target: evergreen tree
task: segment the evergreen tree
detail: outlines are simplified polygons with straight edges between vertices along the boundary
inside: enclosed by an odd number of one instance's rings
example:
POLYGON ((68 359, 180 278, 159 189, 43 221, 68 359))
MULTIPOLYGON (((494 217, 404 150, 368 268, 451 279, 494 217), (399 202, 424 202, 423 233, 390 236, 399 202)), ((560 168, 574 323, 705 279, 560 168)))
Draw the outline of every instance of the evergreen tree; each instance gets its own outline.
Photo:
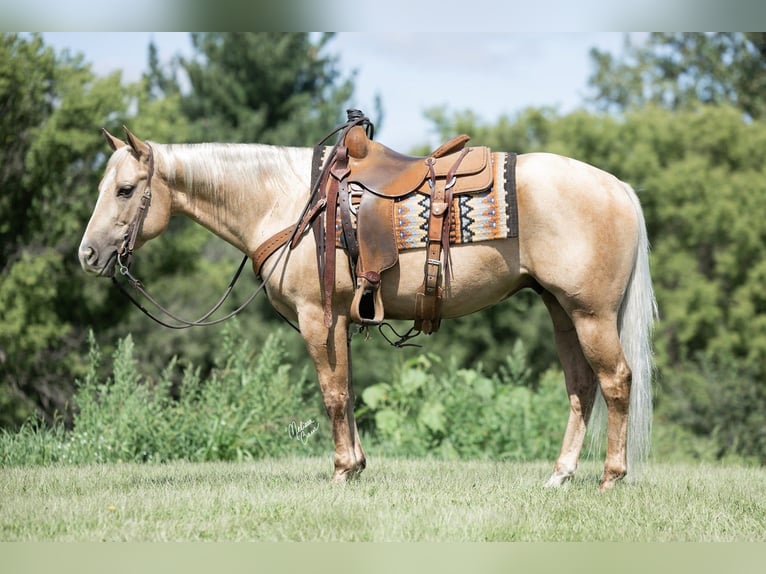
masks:
POLYGON ((75 350, 82 340, 83 331, 79 326, 88 318, 104 318, 110 307, 88 293, 76 256, 77 246, 94 199, 100 173, 95 170, 105 159, 103 142, 97 126, 121 119, 128 101, 116 75, 98 79, 79 57, 55 53, 44 45, 40 35, 3 34, 0 38, 0 262, 0 425, 12 424, 39 407, 45 414, 64 407, 72 388, 73 376, 83 365, 75 350))
POLYGON ((315 39, 309 33, 279 33, 273 32, 239 33, 192 33, 192 44, 197 53, 191 59, 182 58, 180 63, 191 84, 190 92, 182 99, 182 110, 193 124, 192 138, 196 141, 229 141, 267 143, 285 145, 313 145, 341 120, 344 107, 352 93, 352 80, 342 78, 337 68, 337 58, 324 53, 331 34, 324 34, 315 39))

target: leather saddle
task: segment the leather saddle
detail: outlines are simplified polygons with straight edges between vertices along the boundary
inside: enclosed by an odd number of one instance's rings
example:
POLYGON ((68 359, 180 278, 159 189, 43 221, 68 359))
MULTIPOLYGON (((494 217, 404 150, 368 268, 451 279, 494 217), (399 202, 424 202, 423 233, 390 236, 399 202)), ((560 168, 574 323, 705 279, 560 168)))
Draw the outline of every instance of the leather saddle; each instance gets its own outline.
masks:
POLYGON ((324 306, 324 322, 329 328, 333 321, 333 294, 335 285, 336 245, 342 245, 349 259, 355 280, 355 291, 350 310, 350 319, 364 326, 383 323, 385 312, 380 288, 382 274, 398 262, 395 212, 397 202, 414 194, 428 196, 428 214, 423 281, 414 300, 415 331, 431 334, 440 327, 442 296, 451 276, 449 252, 451 228, 453 224, 453 199, 459 195, 485 192, 493 186, 495 172, 493 155, 488 147, 466 147, 469 137, 465 135, 456 136, 426 156, 416 157, 401 154, 368 137, 366 129, 359 122, 345 131, 337 145, 331 148, 316 147, 312 168, 312 201, 298 223, 280 231, 262 243, 253 254, 253 269, 258 276, 267 259, 287 242, 293 249, 308 226, 312 227, 316 240, 318 266, 324 306), (325 161, 322 156, 331 149, 330 157, 325 161))
POLYGON ((397 200, 415 193, 429 195, 430 201, 424 279, 415 301, 415 329, 428 334, 439 330, 441 302, 445 283, 449 280, 449 233, 452 222, 452 204, 454 195, 483 192, 492 186, 494 173, 490 148, 465 146, 469 139, 467 135, 456 136, 425 157, 415 157, 404 155, 368 138, 366 131, 359 125, 348 130, 343 143, 347 157, 339 179, 338 202, 342 233, 356 273, 357 284, 350 312, 352 320, 363 325, 376 325, 383 321, 385 312, 380 289, 382 273, 399 262, 395 228, 395 209, 397 200), (352 237, 350 219, 351 199, 345 196, 355 192, 362 195, 356 210, 356 233, 352 237))

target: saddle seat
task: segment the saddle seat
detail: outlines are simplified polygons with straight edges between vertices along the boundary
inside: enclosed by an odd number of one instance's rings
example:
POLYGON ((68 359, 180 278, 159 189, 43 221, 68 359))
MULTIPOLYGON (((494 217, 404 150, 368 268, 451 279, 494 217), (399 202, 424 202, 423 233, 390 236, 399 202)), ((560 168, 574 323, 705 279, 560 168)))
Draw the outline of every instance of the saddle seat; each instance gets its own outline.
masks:
MULTIPOLYGON (((402 154, 376 141, 370 140, 362 126, 356 126, 349 131, 345 138, 345 144, 348 150, 350 175, 349 182, 358 184, 377 195, 389 198, 398 198, 409 194, 421 187, 430 173, 426 160, 430 158, 437 160, 462 150, 470 138, 466 135, 458 135, 442 145, 427 156, 421 157, 402 154)), ((450 166, 436 161, 435 166, 437 174, 445 175, 450 166)))

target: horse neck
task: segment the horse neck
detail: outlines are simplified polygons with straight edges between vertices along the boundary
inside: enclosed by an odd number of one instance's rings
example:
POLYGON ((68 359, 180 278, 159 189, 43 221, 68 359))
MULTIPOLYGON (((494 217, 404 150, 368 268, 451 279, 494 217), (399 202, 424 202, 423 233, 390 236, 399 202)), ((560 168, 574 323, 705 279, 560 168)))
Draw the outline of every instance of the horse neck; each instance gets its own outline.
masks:
POLYGON ((191 144, 191 145, 157 145, 158 171, 171 193, 172 213, 188 216, 245 253, 252 253, 263 240, 296 221, 308 196, 311 153, 310 148, 291 148, 254 144, 191 144))

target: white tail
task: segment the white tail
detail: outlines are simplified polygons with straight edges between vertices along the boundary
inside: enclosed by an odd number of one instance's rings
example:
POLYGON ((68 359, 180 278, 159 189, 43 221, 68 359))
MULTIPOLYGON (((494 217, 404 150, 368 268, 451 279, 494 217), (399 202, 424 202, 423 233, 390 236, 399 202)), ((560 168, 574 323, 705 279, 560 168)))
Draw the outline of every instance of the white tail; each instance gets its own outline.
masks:
MULTIPOLYGON (((635 476, 634 472, 639 463, 646 460, 650 446, 653 404, 652 399, 653 360, 652 339, 653 324, 658 314, 649 268, 649 244, 644 216, 636 193, 630 185, 622 183, 634 206, 638 222, 638 235, 634 265, 618 315, 618 328, 622 349, 632 373, 628 426, 628 462, 629 476, 635 476)), ((591 431, 591 453, 596 452, 603 437, 603 425, 605 417, 605 405, 599 389, 596 403, 589 426, 591 431)))
POLYGON ((636 193, 629 184, 623 184, 634 205, 638 220, 638 238, 636 256, 633 269, 621 307, 618 322, 621 344, 627 361, 632 371, 632 381, 629 412, 628 443, 628 464, 630 469, 632 463, 646 460, 650 447, 652 412, 652 389, 653 367, 652 334, 654 322, 658 314, 657 306, 651 280, 649 264, 649 244, 644 216, 636 193))

